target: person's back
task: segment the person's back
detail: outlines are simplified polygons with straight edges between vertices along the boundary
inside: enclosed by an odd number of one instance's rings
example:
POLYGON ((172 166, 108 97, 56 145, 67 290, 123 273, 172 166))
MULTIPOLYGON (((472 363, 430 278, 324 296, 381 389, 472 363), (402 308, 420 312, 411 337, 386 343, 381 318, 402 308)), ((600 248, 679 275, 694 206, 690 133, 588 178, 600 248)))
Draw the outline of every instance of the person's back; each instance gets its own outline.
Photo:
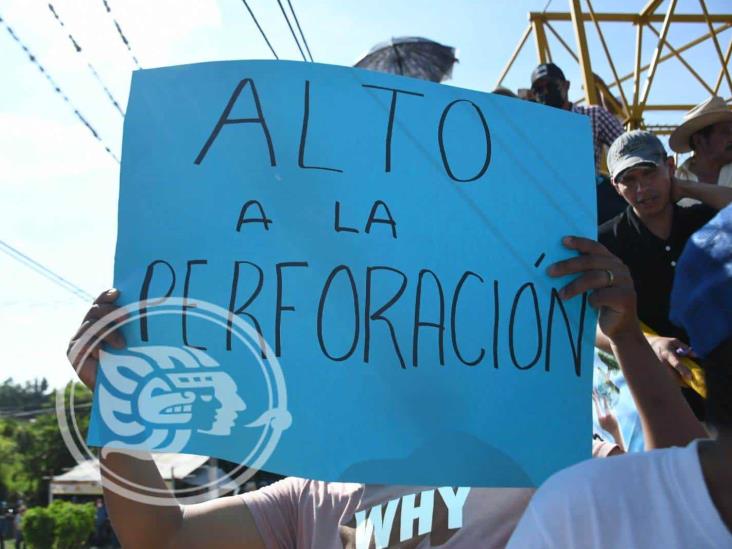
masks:
POLYGON ((467 547, 500 548, 504 547, 530 499, 534 489, 522 488, 493 488, 393 486, 317 481, 289 477, 274 484, 241 496, 252 515, 259 531, 268 548, 328 549, 353 549, 361 547, 431 547, 460 548, 467 547))
POLYGON ((706 487, 695 441, 685 448, 673 448, 626 455, 604 460, 591 460, 561 471, 548 480, 531 503, 509 545, 513 548, 537 547, 586 548, 621 548, 641 547, 713 549, 732 546, 732 535, 721 519, 706 487))

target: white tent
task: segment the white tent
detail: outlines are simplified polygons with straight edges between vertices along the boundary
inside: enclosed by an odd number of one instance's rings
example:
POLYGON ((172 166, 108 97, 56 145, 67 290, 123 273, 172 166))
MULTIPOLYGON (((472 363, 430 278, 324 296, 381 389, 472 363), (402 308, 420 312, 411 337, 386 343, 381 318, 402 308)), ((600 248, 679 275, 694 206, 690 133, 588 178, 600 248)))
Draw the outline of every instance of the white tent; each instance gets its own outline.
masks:
MULTIPOLYGON (((52 477, 49 488, 49 502, 53 500, 54 496, 65 495, 102 496, 101 478, 98 460, 87 460, 77 465, 65 473, 52 477)), ((152 454, 153 459, 167 485, 171 487, 174 480, 180 480, 184 479, 205 465, 210 457, 184 454, 152 454)))

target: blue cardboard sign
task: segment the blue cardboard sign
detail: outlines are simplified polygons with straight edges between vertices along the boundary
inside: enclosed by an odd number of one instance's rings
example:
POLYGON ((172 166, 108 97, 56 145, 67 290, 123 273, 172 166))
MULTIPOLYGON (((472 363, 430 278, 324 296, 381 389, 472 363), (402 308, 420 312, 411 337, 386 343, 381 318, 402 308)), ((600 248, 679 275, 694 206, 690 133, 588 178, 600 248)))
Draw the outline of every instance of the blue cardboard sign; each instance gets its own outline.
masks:
POLYGON ((555 291, 567 282, 546 276, 546 266, 571 254, 559 242, 567 234, 596 237, 594 166, 588 118, 515 99, 357 69, 298 62, 245 61, 211 63, 136 71, 125 123, 114 285, 133 314, 122 329, 129 349, 103 351, 88 439, 91 444, 210 455, 283 474, 334 481, 428 485, 536 486, 555 471, 590 456, 592 357, 595 315, 583 297, 561 303, 555 291))

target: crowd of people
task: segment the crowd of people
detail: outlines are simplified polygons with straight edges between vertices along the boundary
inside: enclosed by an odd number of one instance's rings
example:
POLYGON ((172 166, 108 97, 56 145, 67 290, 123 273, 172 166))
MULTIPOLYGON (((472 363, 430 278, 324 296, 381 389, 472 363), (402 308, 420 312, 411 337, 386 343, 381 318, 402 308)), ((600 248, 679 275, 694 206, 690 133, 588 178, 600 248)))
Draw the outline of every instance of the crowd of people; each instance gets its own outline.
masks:
MULTIPOLYGON (((551 277, 575 276, 559 293, 565 301, 588 291, 590 304, 598 310, 596 346, 614 355, 631 390, 643 429, 645 452, 625 454, 620 431, 598 394, 593 396, 598 415, 616 441, 594 440, 594 458, 557 473, 537 489, 386 486, 287 478, 261 489, 194 505, 179 505, 171 494, 168 507, 133 501, 105 488, 105 498, 111 521, 124 547, 217 547, 329 549, 447 547, 579 548, 598 547, 732 547, 732 218, 732 112, 721 98, 713 97, 691 110, 669 138, 671 151, 693 154, 678 167, 656 135, 644 130, 624 132, 620 121, 602 107, 573 105, 568 99, 569 84, 560 68, 551 63, 539 65, 531 75, 531 100, 590 117, 597 169, 599 241, 568 235, 562 243, 576 254, 547 268, 551 277), (705 377, 706 399, 688 386, 692 374, 681 358, 692 358, 705 377), (607 176, 600 173, 606 146, 607 176)), ((136 483, 163 490, 165 486, 153 462, 112 451, 102 458, 107 470, 136 483)), ((68 348, 75 351, 80 337, 96 320, 115 310, 119 291, 110 289, 96 299, 68 348)), ((97 348, 84 364, 73 364, 82 380, 93 390, 98 358, 97 348)), ((122 345, 120 335, 114 332, 94 344, 122 345)))

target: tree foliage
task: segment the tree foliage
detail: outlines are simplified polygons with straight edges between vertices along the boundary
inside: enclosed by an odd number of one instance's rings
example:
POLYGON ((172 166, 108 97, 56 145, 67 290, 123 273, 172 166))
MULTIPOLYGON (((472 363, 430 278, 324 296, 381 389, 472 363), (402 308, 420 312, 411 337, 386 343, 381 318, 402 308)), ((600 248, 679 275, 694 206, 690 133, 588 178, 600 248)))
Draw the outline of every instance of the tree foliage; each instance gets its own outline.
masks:
MULTIPOLYGON (((49 478, 75 466, 76 462, 69 452, 61 435, 55 410, 56 400, 55 392, 48 392, 48 384, 43 380, 20 385, 7 378, 0 387, 0 499, 12 502, 21 499, 31 505, 46 503, 49 478)), ((89 418, 91 394, 84 386, 76 385, 74 391, 75 416, 80 432, 85 436, 89 418)), ((71 393, 71 384, 65 388, 66 402, 71 393)))
POLYGON ((95 510, 92 503, 78 504, 57 500, 47 507, 35 507, 28 510, 23 517, 22 524, 23 533, 29 547, 43 549, 71 549, 85 546, 94 530, 94 522, 95 510))

